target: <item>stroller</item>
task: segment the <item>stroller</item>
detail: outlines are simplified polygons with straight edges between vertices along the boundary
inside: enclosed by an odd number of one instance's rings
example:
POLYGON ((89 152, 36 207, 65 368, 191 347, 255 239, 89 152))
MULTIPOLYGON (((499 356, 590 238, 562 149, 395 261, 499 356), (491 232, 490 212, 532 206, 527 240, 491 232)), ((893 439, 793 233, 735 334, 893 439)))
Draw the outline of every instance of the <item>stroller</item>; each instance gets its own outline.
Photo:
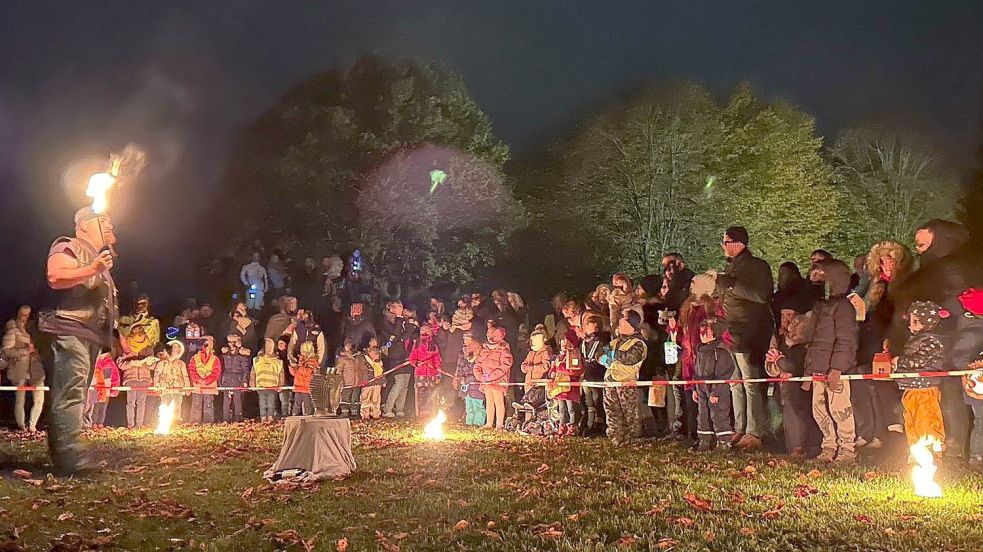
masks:
POLYGON ((547 401, 545 388, 536 386, 525 393, 520 402, 513 402, 514 414, 505 421, 505 429, 525 435, 534 435, 547 436, 555 434, 557 430, 558 413, 551 401, 547 401))

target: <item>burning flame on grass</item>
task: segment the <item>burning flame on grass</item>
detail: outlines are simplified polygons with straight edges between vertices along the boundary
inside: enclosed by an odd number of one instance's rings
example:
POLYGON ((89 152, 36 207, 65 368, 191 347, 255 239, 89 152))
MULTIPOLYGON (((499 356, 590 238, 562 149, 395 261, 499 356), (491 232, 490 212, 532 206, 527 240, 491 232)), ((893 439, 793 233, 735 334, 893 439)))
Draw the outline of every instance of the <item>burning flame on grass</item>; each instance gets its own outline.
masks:
POLYGON ((425 439, 432 440, 445 440, 445 435, 443 425, 446 422, 447 418, 443 410, 439 410, 435 418, 424 427, 423 436, 425 439))
POLYGON ((932 436, 923 436, 914 444, 910 448, 910 452, 916 463, 912 470, 912 479, 916 496, 931 498, 937 498, 943 496, 940 486, 934 479, 937 469, 935 462, 934 453, 941 452, 941 443, 932 436))
POLYGON ((175 404, 172 403, 167 405, 162 403, 159 407, 158 424, 154 434, 163 435, 169 434, 175 415, 175 404))

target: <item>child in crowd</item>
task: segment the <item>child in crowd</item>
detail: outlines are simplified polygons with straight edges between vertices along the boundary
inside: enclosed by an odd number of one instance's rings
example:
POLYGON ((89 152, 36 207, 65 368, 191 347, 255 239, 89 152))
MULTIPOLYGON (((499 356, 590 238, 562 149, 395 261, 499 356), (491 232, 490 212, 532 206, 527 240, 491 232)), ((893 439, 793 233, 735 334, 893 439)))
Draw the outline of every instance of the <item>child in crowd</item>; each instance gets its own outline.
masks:
POLYGON ((273 422, 276 416, 277 398, 278 393, 276 388, 285 385, 285 376, 283 368, 283 364, 276 351, 276 345, 273 339, 265 338, 263 344, 263 349, 253 360, 253 367, 250 376, 250 386, 264 388, 257 391, 259 405, 260 421, 266 423, 273 422))
POLYGON ((563 338, 560 343, 560 352, 551 363, 551 376, 552 380, 547 388, 547 392, 551 400, 556 401, 559 414, 559 425, 557 435, 562 436, 567 435, 572 436, 578 433, 580 418, 580 403, 581 395, 579 386, 574 384, 579 383, 583 370, 583 365, 578 350, 570 340, 563 338))
POLYGON ((88 389, 87 400, 83 412, 83 426, 95 429, 102 429, 104 425, 109 398, 117 396, 119 392, 111 387, 118 387, 120 383, 120 372, 111 354, 107 352, 99 355, 95 364, 92 382, 93 388, 88 389))
MULTIPOLYGON (((585 335, 580 348, 580 354, 584 364, 583 380, 590 382, 602 382, 604 377, 605 368, 599 361, 608 349, 608 337, 602 333, 604 317, 589 312, 584 318, 583 328, 585 335)), ((604 410, 603 403, 604 389, 597 387, 584 387, 582 392, 587 411, 585 428, 588 435, 594 434, 602 430, 604 426, 604 410)))
POLYGON ((486 411, 487 421, 483 427, 487 429, 504 429, 505 409, 505 388, 500 384, 508 381, 513 359, 509 345, 505 340, 505 329, 499 326, 491 326, 487 334, 487 343, 483 345, 477 357, 474 368, 474 375, 481 384, 481 388, 486 398, 486 411))
MULTIPOLYGON (((248 385, 251 369, 251 351, 242 346, 241 338, 236 332, 227 336, 227 346, 222 347, 222 364, 223 368, 220 385, 224 387, 244 387, 248 385)), ((244 390, 226 390, 222 392, 223 398, 223 420, 228 423, 243 421, 243 404, 244 390)))
MULTIPOLYGON (((905 314, 911 336, 906 343, 902 355, 893 359, 898 373, 940 372, 945 370, 945 350, 942 339, 936 332, 943 319, 947 319, 950 313, 933 301, 914 301, 905 314)), ((905 431, 909 447, 924 437, 933 438, 932 451, 938 453, 942 452, 946 440, 941 405, 940 377, 920 377, 896 379, 898 386, 903 391, 902 402, 904 413, 905 431)))
POLYGON ((172 420, 177 423, 181 418, 182 397, 190 394, 191 383, 186 364, 182 359, 185 352, 185 345, 180 340, 172 340, 167 342, 163 350, 158 356, 159 360, 154 371, 154 384, 161 398, 161 407, 172 409, 172 420))
POLYGON ((360 415, 363 420, 377 420, 381 418, 381 390, 385 383, 385 379, 381 377, 384 370, 383 366, 381 349, 376 345, 369 347, 364 355, 360 357, 365 364, 365 368, 361 371, 363 379, 358 383, 362 386, 360 396, 360 415))
POLYGON ((841 261, 829 259, 818 263, 817 270, 821 270, 828 289, 828 298, 817 303, 813 308, 811 328, 807 333, 811 337, 806 349, 805 372, 813 376, 824 376, 826 380, 811 382, 813 416, 823 435, 820 455, 813 459, 818 462, 833 462, 850 465, 856 461, 855 444, 855 420, 850 399, 850 380, 841 380, 840 376, 853 370, 856 364, 858 333, 855 308, 847 297, 851 273, 846 264, 841 261))
MULTIPOLYGON (((735 434, 731 420, 731 395, 729 383, 697 384, 693 393, 693 400, 698 404, 698 442, 696 450, 703 452, 711 450, 715 447, 728 445, 735 434)), ((698 350, 695 368, 695 378, 700 379, 720 380, 733 377, 736 365, 732 352, 722 338, 727 328, 726 322, 721 318, 710 317, 702 321, 700 327, 701 345, 698 350)))
POLYGON ((342 378, 344 387, 342 392, 340 408, 340 415, 346 417, 353 416, 359 412, 359 392, 358 369, 354 343, 351 339, 345 338, 342 349, 337 356, 334 367, 342 378))
POLYGON ((188 363, 189 378, 193 388, 191 405, 190 422, 194 424, 201 423, 214 423, 215 415, 214 399, 218 394, 217 388, 222 369, 221 361, 214 353, 214 339, 210 336, 205 336, 200 350, 193 355, 188 363))
POLYGON ((290 371, 294 378, 294 402, 292 408, 292 415, 300 415, 307 416, 313 414, 313 405, 310 393, 310 386, 312 378, 319 366, 319 361, 315 351, 314 344, 310 342, 306 342, 301 345, 300 354, 296 362, 290 365, 290 371))
MULTIPOLYGON (((620 336, 611 343, 611 351, 601 359, 606 368, 604 380, 608 382, 633 383, 638 381, 639 371, 647 355, 647 347, 640 334, 640 328, 642 324, 642 316, 636 310, 628 310, 618 317, 617 331, 620 336)), ((606 388, 604 395, 604 407, 607 423, 607 435, 615 445, 621 445, 639 437, 641 433, 641 427, 638 410, 638 393, 634 386, 606 388)))
POLYGON ((432 397, 441 380, 442 359, 434 339, 433 327, 425 325, 420 328, 420 336, 416 346, 410 351, 409 360, 414 369, 416 396, 417 415, 429 416, 433 413, 434 407, 432 397))
POLYGON ((530 343, 530 349, 521 365, 521 372, 525 375, 523 389, 526 393, 535 386, 534 381, 544 379, 549 369, 549 363, 551 352, 546 342, 547 337, 544 325, 538 325, 530 335, 529 339, 530 343))
POLYGON ((471 426, 484 426, 486 418, 485 395, 482 390, 478 379, 475 374, 475 365, 482 346, 470 333, 465 333, 463 349, 458 359, 456 371, 457 378, 460 383, 464 397, 466 414, 465 419, 465 424, 471 426))
MULTIPOLYGON (((779 388, 782 405, 783 426, 787 453, 794 457, 803 458, 815 454, 814 448, 818 443, 819 431, 811 411, 811 386, 806 382, 796 382, 790 381, 780 383, 779 388)), ((769 377, 791 378, 803 376, 806 353, 807 330, 811 318, 811 314, 801 314, 791 308, 781 308, 778 335, 773 338, 771 347, 766 356, 766 369, 769 377)))

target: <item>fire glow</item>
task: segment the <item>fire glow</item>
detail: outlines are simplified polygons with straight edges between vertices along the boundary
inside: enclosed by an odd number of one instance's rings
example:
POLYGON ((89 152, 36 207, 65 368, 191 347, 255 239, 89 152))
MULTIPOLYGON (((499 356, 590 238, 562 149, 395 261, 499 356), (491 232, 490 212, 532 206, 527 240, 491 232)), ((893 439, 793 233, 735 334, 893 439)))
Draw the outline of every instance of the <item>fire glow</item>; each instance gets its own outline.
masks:
POLYGON ((439 410, 435 418, 424 427, 423 438, 429 440, 443 440, 446 438, 443 426, 447 419, 447 418, 443 410, 439 410))
POLYGON ((915 461, 912 471, 912 478, 914 486, 914 492, 916 496, 928 498, 938 498, 943 496, 940 486, 934 479, 937 469, 935 462, 934 453, 941 451, 941 444, 933 436, 923 436, 914 444, 910 448, 911 454, 915 461))
POLYGON ((92 198, 92 211, 97 214, 102 214, 108 209, 108 190, 115 184, 119 174, 120 162, 118 158, 114 158, 109 171, 95 174, 90 177, 87 188, 85 192, 86 196, 92 198))
POLYGON ((172 403, 166 405, 162 403, 159 407, 158 416, 158 424, 154 432, 155 434, 162 435, 166 435, 170 433, 171 426, 175 415, 175 405, 172 403))

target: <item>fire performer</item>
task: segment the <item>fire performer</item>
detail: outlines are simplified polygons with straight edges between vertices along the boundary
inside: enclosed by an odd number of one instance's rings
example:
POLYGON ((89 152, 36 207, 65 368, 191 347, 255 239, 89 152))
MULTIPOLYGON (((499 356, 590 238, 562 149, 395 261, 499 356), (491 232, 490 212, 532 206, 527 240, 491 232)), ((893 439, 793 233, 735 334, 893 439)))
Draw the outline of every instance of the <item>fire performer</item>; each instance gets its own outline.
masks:
POLYGON ((50 425, 48 433, 49 452, 56 471, 63 474, 75 473, 86 466, 78 442, 81 414, 97 357, 101 351, 111 347, 113 330, 118 317, 117 290, 110 272, 114 261, 110 248, 117 242, 112 221, 107 214, 89 206, 75 212, 75 237, 60 237, 54 241, 49 251, 46 270, 48 287, 52 290, 48 307, 40 316, 40 330, 52 336, 53 363, 50 425))

